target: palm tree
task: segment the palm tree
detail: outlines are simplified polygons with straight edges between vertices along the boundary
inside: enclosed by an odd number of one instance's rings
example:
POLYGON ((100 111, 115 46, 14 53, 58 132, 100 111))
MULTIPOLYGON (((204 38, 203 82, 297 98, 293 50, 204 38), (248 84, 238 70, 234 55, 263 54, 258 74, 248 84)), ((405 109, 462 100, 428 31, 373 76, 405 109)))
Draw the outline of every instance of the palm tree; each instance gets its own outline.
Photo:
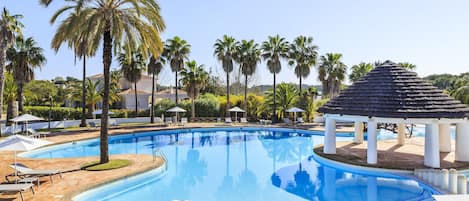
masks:
POLYGON ((229 75, 233 70, 233 62, 236 52, 236 50, 238 43, 234 38, 230 36, 224 35, 222 39, 217 39, 214 45, 214 54, 217 58, 222 64, 223 69, 226 74, 226 79, 227 83, 226 88, 227 97, 226 106, 226 116, 228 117, 230 113, 229 114, 230 104, 230 90, 229 75))
MULTIPOLYGON (((6 53, 9 48, 14 44, 16 40, 16 36, 22 36, 21 28, 23 28, 23 24, 19 20, 24 16, 20 15, 11 15, 6 8, 4 8, 0 20, 0 114, 2 114, 3 102, 3 91, 4 87, 5 73, 6 53)), ((1 130, 0 135, 1 137, 1 130)))
POLYGON ((249 76, 253 75, 256 70, 257 66, 257 65, 260 61, 261 50, 260 49, 259 45, 252 40, 246 41, 248 40, 242 40, 238 47, 237 48, 236 55, 236 59, 237 61, 240 65, 241 73, 245 76, 244 91, 244 109, 245 111, 244 116, 247 117, 248 111, 247 96, 248 80, 248 76, 249 76))
POLYGON ((165 58, 161 56, 156 57, 152 56, 147 66, 147 73, 150 75, 152 75, 152 88, 151 99, 150 118, 150 122, 153 123, 154 123, 154 118, 155 114, 154 113, 154 101, 156 80, 155 78, 161 71, 166 62, 165 58))
POLYGON ((11 73, 7 72, 5 74, 5 80, 4 97, 7 103, 7 119, 11 119, 14 118, 13 110, 14 106, 14 102, 17 98, 17 87, 14 81, 13 75, 11 73))
POLYGON ((345 78, 346 72, 346 65, 341 61, 342 57, 342 54, 334 53, 327 53, 325 56, 321 56, 320 60, 319 69, 319 79, 322 83, 323 91, 322 93, 324 97, 333 97, 338 94, 342 82, 345 78))
POLYGON ((289 45, 285 38, 275 35, 277 36, 269 36, 268 41, 265 41, 262 45, 262 55, 263 59, 267 61, 267 66, 269 70, 273 75, 273 107, 272 122, 276 122, 277 119, 275 114, 277 109, 276 108, 276 74, 280 73, 281 69, 281 59, 285 59, 288 58, 289 45))
POLYGON ((289 60, 289 65, 295 66, 294 70, 295 74, 299 79, 299 95, 302 91, 302 79, 308 77, 311 71, 311 67, 315 66, 317 62, 317 58, 318 54, 317 49, 319 48, 313 44, 313 37, 299 36, 294 39, 294 43, 290 45, 289 60))
POLYGON ((268 91, 266 92, 266 96, 267 100, 266 101, 269 105, 273 105, 276 104, 279 106, 276 111, 275 115, 276 115, 282 118, 286 116, 286 112, 289 108, 294 107, 298 97, 298 91, 296 87, 292 84, 280 83, 276 89, 278 91, 274 94, 273 91, 268 91))
POLYGON ((164 54, 166 58, 170 63, 171 70, 175 73, 175 97, 176 107, 178 104, 178 72, 182 70, 184 67, 184 60, 187 60, 190 53, 190 51, 191 45, 187 43, 188 42, 182 39, 177 36, 173 37, 175 38, 170 39, 169 38, 165 44, 165 47, 164 54))
MULTIPOLYGON (((88 40, 95 40, 92 38, 90 38, 90 33, 82 30, 78 30, 78 31, 68 36, 69 38, 65 39, 68 43, 69 48, 73 49, 75 56, 82 59, 82 68, 81 101, 82 111, 80 127, 86 127, 86 68, 86 58, 94 56, 98 47, 99 43, 94 43, 88 40), (94 44, 94 47, 89 46, 94 44)), ((54 44, 52 48, 57 52, 58 52, 61 43, 55 41, 51 42, 54 44)), ((67 18, 67 20, 73 20, 77 16, 67 18)), ((73 13, 70 15, 77 15, 77 13, 73 13)), ((46 5, 48 2, 41 2, 46 5)), ((66 23, 72 23, 71 21, 66 23)))
MULTIPOLYGON (((58 47, 76 33, 88 33, 87 40, 85 40, 90 42, 89 47, 99 47, 99 43, 103 42, 103 66, 104 82, 103 111, 101 116, 100 147, 100 163, 107 163, 109 160, 108 143, 108 118, 109 104, 110 82, 110 68, 112 60, 112 50, 121 50, 124 43, 130 49, 134 47, 140 47, 145 58, 148 50, 154 55, 159 55, 162 51, 163 45, 159 35, 165 28, 163 20, 160 14, 160 7, 154 0, 77 0, 75 1, 67 1, 67 5, 56 12, 50 21, 53 23, 62 15, 68 15, 60 24, 52 41, 52 47, 58 47)), ((47 5, 50 0, 41 0, 41 2, 47 5)))
POLYGON ((101 95, 99 87, 100 85, 101 80, 94 82, 87 78, 86 81, 86 99, 88 100, 87 104, 88 108, 88 115, 91 116, 92 116, 95 109, 97 103, 101 101, 103 99, 101 95))
POLYGON ((204 66, 202 65, 197 65, 196 61, 192 60, 193 61, 186 62, 186 64, 187 68, 184 68, 181 72, 181 77, 182 75, 181 81, 185 89, 191 98, 192 106, 191 113, 192 111, 192 118, 195 118, 195 100, 199 94, 201 88, 203 88, 206 84, 208 80, 209 76, 209 74, 204 70, 204 66))
POLYGON ((34 72, 35 68, 39 68, 46 63, 46 59, 43 53, 43 49, 37 46, 37 44, 34 39, 30 37, 25 40, 21 37, 18 37, 14 46, 8 49, 7 54, 7 60, 10 62, 7 66, 7 70, 11 72, 17 85, 18 89, 17 95, 18 101, 18 108, 19 112, 23 112, 23 94, 24 84, 29 82, 34 79, 34 72))
POLYGON ((360 78, 364 76, 368 73, 375 67, 373 64, 369 63, 362 62, 358 64, 353 66, 352 65, 351 71, 352 69, 351 75, 350 73, 349 78, 351 82, 355 82, 359 80, 360 78))
POLYGON ((400 65, 408 70, 413 71, 415 70, 417 66, 414 64, 406 62, 400 62, 399 65, 400 65))
POLYGON ((145 69, 145 60, 141 53, 136 52, 132 51, 128 52, 129 51, 123 50, 127 53, 120 53, 118 57, 118 60, 121 67, 121 72, 125 79, 130 82, 134 84, 134 88, 135 108, 135 117, 137 117, 138 111, 138 101, 137 84, 140 80, 142 76, 142 73, 145 69))

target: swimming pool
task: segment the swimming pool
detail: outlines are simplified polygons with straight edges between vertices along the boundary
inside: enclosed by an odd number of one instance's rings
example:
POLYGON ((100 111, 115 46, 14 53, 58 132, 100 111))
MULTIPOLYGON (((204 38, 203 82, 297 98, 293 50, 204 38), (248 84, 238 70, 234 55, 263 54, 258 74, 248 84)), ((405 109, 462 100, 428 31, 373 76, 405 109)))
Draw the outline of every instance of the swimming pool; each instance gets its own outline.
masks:
MULTIPOLYGON (((152 154, 156 147, 162 149, 168 158, 168 170, 162 175, 156 170, 119 181, 79 195, 73 199, 78 201, 89 200, 162 200, 166 201, 179 200, 201 201, 260 200, 279 201, 314 200, 423 200, 431 197, 434 190, 413 180, 393 175, 342 169, 338 167, 319 163, 313 157, 312 147, 323 142, 322 133, 287 129, 247 128, 213 128, 211 129, 188 129, 152 132, 109 137, 109 149, 111 154, 131 153, 144 154, 152 154)), ((22 157, 45 158, 53 158, 95 156, 99 154, 99 141, 94 139, 75 143, 69 143, 25 153, 22 157)), ((353 139, 346 134, 337 140, 349 140, 353 139)))

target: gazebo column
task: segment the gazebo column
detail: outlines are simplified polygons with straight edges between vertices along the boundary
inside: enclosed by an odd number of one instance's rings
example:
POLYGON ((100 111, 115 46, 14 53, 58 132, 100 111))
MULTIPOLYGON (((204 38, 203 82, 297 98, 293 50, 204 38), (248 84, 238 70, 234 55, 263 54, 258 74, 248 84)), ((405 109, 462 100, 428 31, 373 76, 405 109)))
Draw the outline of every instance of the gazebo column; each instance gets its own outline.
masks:
POLYGON ((354 128, 355 129, 354 136, 354 143, 360 144, 363 143, 363 129, 364 127, 363 122, 357 121, 355 121, 354 128))
POLYGON ((404 145, 405 143, 405 124, 401 123, 398 124, 398 130, 397 128, 398 134, 398 145, 404 145))
POLYGON ((456 141, 455 148, 455 160, 458 161, 468 162, 469 160, 469 120, 465 122, 456 124, 456 136, 455 143, 456 141))
POLYGON ((442 123, 440 124, 439 125, 439 146, 440 152, 451 152, 451 141, 450 128, 450 124, 448 123, 442 123))
POLYGON ((424 147, 425 151, 424 156, 424 165, 430 167, 435 168, 439 168, 440 166, 439 144, 439 138, 438 134, 439 128, 438 123, 434 122, 433 123, 427 124, 425 126, 425 142, 424 147))
POLYGON ((329 118, 326 117, 325 124, 325 130, 324 149, 324 153, 327 154, 336 154, 336 123, 335 119, 329 118))
POLYGON ((377 125, 376 121, 372 120, 369 120, 367 123, 368 128, 367 133, 367 138, 368 142, 367 147, 367 163, 370 164, 376 164, 377 162, 377 154, 378 156, 377 149, 377 125))

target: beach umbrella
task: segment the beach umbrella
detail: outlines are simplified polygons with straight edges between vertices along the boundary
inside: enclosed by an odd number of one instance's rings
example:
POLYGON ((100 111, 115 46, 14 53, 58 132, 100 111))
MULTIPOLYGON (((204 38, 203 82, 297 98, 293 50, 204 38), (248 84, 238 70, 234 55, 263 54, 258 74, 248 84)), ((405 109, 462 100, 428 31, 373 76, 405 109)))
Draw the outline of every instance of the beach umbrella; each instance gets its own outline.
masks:
POLYGON ((237 120, 237 113, 240 112, 244 112, 242 113, 246 112, 240 108, 236 106, 237 107, 234 107, 230 109, 229 108, 229 112, 235 112, 235 120, 237 120))
POLYGON ((176 114, 176 123, 178 120, 178 113, 182 112, 186 112, 186 110, 176 106, 176 107, 171 108, 166 111, 167 112, 171 112, 176 114))
POLYGON ((51 144, 51 142, 44 140, 27 137, 19 135, 12 135, 1 141, 0 142, 0 151, 14 151, 15 174, 15 176, 17 176, 16 165, 16 152, 19 151, 29 151, 39 147, 51 144))
MULTIPOLYGON (((37 121, 41 121, 45 119, 29 114, 24 114, 9 120, 15 123, 15 126, 18 123, 22 122, 26 124, 26 131, 28 128, 27 129, 28 122, 37 121)), ((13 134, 14 132, 15 128, 12 132, 13 134)))
POLYGON ((304 110, 296 107, 293 107, 285 111, 287 112, 294 113, 294 121, 296 121, 296 113, 301 112, 305 112, 304 110))

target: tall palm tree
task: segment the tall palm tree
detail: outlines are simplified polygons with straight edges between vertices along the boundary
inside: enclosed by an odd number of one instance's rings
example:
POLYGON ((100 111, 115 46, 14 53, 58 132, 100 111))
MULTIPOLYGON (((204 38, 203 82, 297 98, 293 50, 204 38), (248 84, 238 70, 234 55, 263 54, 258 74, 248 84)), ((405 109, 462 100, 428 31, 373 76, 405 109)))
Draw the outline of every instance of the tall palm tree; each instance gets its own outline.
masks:
POLYGON ((7 70, 13 74, 16 85, 17 83, 18 89, 17 95, 18 101, 18 106, 19 112, 23 112, 23 94, 24 84, 29 82, 34 79, 34 72, 35 68, 39 68, 46 63, 46 59, 43 52, 43 49, 37 46, 37 44, 32 37, 25 39, 21 37, 17 37, 16 42, 14 46, 8 49, 7 54, 7 59, 10 63, 7 65, 7 70))
POLYGON ((201 88, 203 88, 206 84, 208 80, 209 76, 209 74, 204 70, 204 66, 202 65, 197 65, 196 61, 192 60, 193 61, 186 62, 186 64, 187 68, 185 68, 181 71, 181 75, 182 77, 180 81, 181 81, 185 89, 191 98, 192 108, 191 113, 192 111, 192 118, 195 118, 195 100, 199 94, 201 88))
POLYGON ((362 62, 358 64, 351 67, 352 72, 351 73, 349 76, 349 78, 351 82, 355 82, 359 80, 360 78, 364 76, 371 71, 374 67, 374 64, 362 62))
POLYGON ((345 78, 346 72, 346 66, 341 60, 342 58, 342 54, 336 53, 327 53, 327 55, 321 56, 320 60, 319 69, 319 79, 322 83, 323 91, 323 97, 333 97, 338 94, 342 82, 345 78))
POLYGON ((150 118, 150 122, 153 123, 154 123, 154 115, 155 117, 154 111, 155 91, 156 81, 155 76, 156 78, 161 71, 166 63, 166 61, 164 57, 160 56, 156 57, 152 56, 147 66, 147 73, 150 75, 152 75, 152 88, 151 99, 150 118))
POLYGON ((233 62, 236 52, 236 50, 238 43, 234 38, 230 36, 224 35, 221 39, 217 39, 214 45, 214 54, 217 58, 222 64, 223 69, 226 74, 226 80, 227 84, 226 89, 226 99, 227 97, 226 104, 226 116, 228 117, 230 113, 229 114, 230 104, 230 88, 229 75, 233 70, 233 62))
POLYGON ((302 79, 308 77, 311 71, 311 67, 315 66, 317 62, 317 58, 318 54, 317 49, 319 48, 313 44, 313 37, 299 36, 294 39, 294 42, 290 45, 289 60, 289 64, 295 67, 294 71, 296 76, 299 78, 299 95, 302 91, 302 79))
POLYGON ((261 59, 260 57, 261 53, 261 51, 259 45, 252 40, 246 41, 248 40, 242 40, 237 49, 236 58, 237 61, 240 65, 241 73, 245 76, 244 91, 244 109, 245 111, 244 116, 247 117, 248 110, 247 99, 248 77, 249 76, 253 75, 256 70, 258 62, 259 63, 261 59))
POLYGON ((99 87, 100 85, 101 80, 94 82, 87 78, 86 81, 86 99, 88 100, 87 104, 88 108, 88 115, 91 116, 92 116, 94 111, 95 111, 96 104, 102 100, 103 99, 101 94, 100 91, 101 91, 99 87))
POLYGON ((263 59, 267 61, 267 66, 269 70, 273 75, 273 107, 272 122, 277 122, 277 117, 275 114, 277 109, 276 106, 276 74, 280 73, 281 69, 281 60, 288 58, 289 44, 284 37, 277 36, 269 36, 268 41, 263 42, 262 47, 262 55, 263 59))
POLYGON ((138 100, 137 83, 141 80, 142 74, 145 69, 145 64, 146 66, 145 60, 142 54, 138 52, 133 51, 127 52, 129 51, 124 50, 125 53, 120 53, 118 57, 118 60, 121 67, 121 72, 124 78, 128 81, 134 84, 134 88, 135 108, 135 117, 139 116, 138 115, 138 100))
MULTIPOLYGON (((68 43, 68 47, 72 49, 75 54, 75 58, 81 58, 82 62, 82 70, 81 101, 82 111, 80 127, 86 127, 86 69, 86 58, 91 57, 95 55, 98 48, 99 43, 94 43, 89 40, 94 40, 90 37, 90 33, 82 30, 78 30, 78 31, 68 36, 69 38, 65 39, 68 43), (93 44, 95 46, 89 46, 93 44)), ((54 46, 53 48, 57 53, 60 47, 61 46, 54 46)), ((71 20, 75 19, 74 17, 70 17, 66 20, 71 20)), ((70 15, 76 15, 79 13, 73 13, 70 15)), ((71 21, 66 23, 72 23, 71 21)))
MULTIPOLYGON (((20 15, 11 15, 6 8, 3 8, 0 18, 0 114, 2 114, 3 102, 3 94, 5 75, 6 51, 14 44, 16 40, 16 36, 22 36, 21 28, 23 28, 23 24, 19 20, 24 16, 20 15)), ((0 137, 1 135, 1 128, 0 130, 0 137)))
POLYGON ((11 119, 14 118, 13 111, 14 105, 13 105, 17 98, 17 87, 14 81, 13 75, 11 73, 7 72, 5 74, 5 80, 4 97, 7 103, 7 119, 11 119))
MULTIPOLYGON (((89 47, 99 47, 99 43, 103 42, 103 67, 104 81, 103 112, 101 116, 100 147, 100 163, 107 163, 109 160, 108 143, 108 119, 109 103, 110 81, 110 68, 112 60, 112 50, 120 50, 125 43, 129 49, 136 47, 141 48, 143 56, 147 56, 147 49, 154 55, 159 55, 162 51, 163 45, 159 34, 166 28, 160 13, 160 7, 155 1, 151 0, 76 0, 74 1, 67 1, 67 5, 56 12, 52 17, 51 22, 54 23, 60 16, 67 15, 58 27, 57 31, 52 41, 52 48, 59 47, 77 32, 84 33, 89 33, 88 38, 90 43, 89 47)), ((49 0, 41 0, 42 3, 47 4, 49 0)))
POLYGON ((273 94, 273 91, 267 91, 266 94, 266 103, 273 106, 274 104, 278 104, 279 106, 276 111, 275 115, 276 115, 282 118, 286 116, 286 110, 294 106, 298 98, 298 91, 296 87, 292 84, 291 84, 282 83, 278 85, 278 88, 276 88, 277 92, 273 94), (276 97, 273 96, 275 95, 276 97))
POLYGON ((178 74, 184 67, 184 60, 187 60, 190 53, 190 51, 191 45, 187 43, 188 42, 182 39, 177 36, 173 37, 175 38, 170 39, 169 38, 165 44, 165 47, 164 54, 166 58, 170 63, 171 70, 175 73, 175 97, 176 107, 178 104, 178 74))

